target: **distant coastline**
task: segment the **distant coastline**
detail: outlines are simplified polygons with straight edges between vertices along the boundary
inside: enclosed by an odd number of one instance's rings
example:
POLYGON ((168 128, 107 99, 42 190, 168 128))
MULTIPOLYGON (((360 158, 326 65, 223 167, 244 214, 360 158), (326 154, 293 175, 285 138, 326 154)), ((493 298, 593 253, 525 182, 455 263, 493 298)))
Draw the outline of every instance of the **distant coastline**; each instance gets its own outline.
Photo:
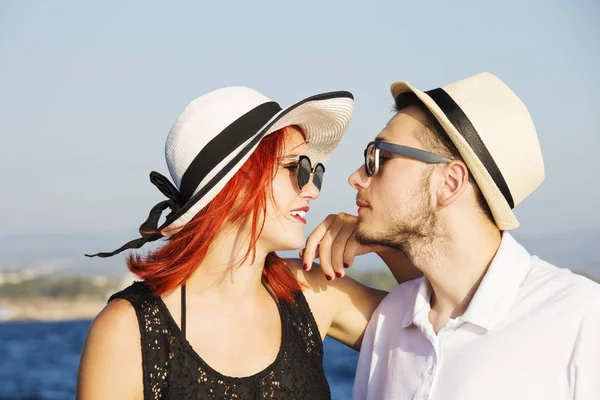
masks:
MULTIPOLYGON (((4 321, 60 321, 92 319, 101 311, 106 304, 110 295, 126 287, 136 279, 133 275, 129 274, 119 279, 112 279, 93 277, 58 277, 46 276, 0 284, 0 323, 4 321)), ((374 270, 368 271, 357 269, 349 269, 348 275, 368 286, 388 291, 397 285, 389 270, 374 270)), ((592 279, 598 281, 596 277, 587 275, 592 279)))
POLYGON ((133 279, 127 276, 120 280, 100 277, 38 276, 31 278, 13 275, 11 280, 0 283, 0 321, 54 321, 92 319, 99 313, 106 304, 110 295, 129 285, 133 279))
POLYGON ((20 298, 0 298, 0 322, 5 321, 55 321, 72 320, 93 319, 102 309, 106 304, 105 300, 89 296, 81 296, 74 298, 38 297, 20 298))
MULTIPOLYGON (((136 279, 131 273, 120 279, 111 279, 95 277, 83 277, 39 276, 32 278, 18 276, 9 282, 0 282, 0 321, 52 321, 92 319, 101 311, 106 304, 110 295, 126 287, 136 279)), ((396 284, 391 274, 386 270, 369 272, 349 271, 349 275, 369 286, 389 291, 396 284)))

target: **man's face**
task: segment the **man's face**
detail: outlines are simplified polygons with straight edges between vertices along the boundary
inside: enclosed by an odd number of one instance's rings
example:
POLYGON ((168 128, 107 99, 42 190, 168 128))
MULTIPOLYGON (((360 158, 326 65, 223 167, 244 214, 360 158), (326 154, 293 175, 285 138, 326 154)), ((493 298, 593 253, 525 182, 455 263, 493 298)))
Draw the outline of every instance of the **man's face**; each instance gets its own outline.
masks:
MULTIPOLYGON (((379 158, 379 172, 368 178, 363 165, 349 177, 349 184, 357 190, 358 220, 357 235, 358 241, 365 245, 372 244, 383 245, 403 250, 415 240, 426 240, 433 237, 436 225, 435 202, 434 197, 430 190, 429 178, 432 167, 422 162, 381 150, 379 158)), ((394 116, 377 136, 376 140, 427 150, 417 138, 426 134, 426 116, 417 107, 409 107, 394 116)))

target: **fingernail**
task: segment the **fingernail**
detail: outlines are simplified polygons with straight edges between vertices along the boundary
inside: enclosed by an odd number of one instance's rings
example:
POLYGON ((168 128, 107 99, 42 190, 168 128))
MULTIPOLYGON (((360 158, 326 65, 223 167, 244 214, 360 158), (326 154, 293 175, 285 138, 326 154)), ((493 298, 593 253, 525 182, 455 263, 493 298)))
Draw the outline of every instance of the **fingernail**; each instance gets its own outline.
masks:
POLYGON ((343 264, 344 268, 349 268, 349 264, 345 263, 343 264))
POLYGON ((303 265, 303 269, 306 270, 308 270, 308 266, 305 262, 303 265))
POLYGON ((330 281, 334 278, 332 276, 328 275, 326 275, 326 279, 329 281, 330 281))
POLYGON ((343 275, 339 272, 335 272, 336 277, 341 278, 342 276, 343 275))

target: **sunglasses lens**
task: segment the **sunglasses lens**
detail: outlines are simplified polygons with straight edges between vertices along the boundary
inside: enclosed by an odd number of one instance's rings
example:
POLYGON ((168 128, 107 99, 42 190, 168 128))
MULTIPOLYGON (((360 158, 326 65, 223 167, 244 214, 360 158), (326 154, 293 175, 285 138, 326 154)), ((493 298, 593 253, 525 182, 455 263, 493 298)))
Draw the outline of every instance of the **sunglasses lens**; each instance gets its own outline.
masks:
POLYGON ((375 144, 373 143, 368 145, 367 149, 365 151, 365 166, 366 172, 368 176, 372 176, 375 172, 376 164, 376 151, 375 144))
POLYGON ((315 171, 313 175, 313 183, 317 188, 320 192, 321 189, 324 175, 324 166, 320 163, 315 167, 315 171))
POLYGON ((298 182, 298 186, 300 190, 308 183, 310 179, 311 169, 311 164, 308 158, 301 158, 298 165, 297 176, 298 182))

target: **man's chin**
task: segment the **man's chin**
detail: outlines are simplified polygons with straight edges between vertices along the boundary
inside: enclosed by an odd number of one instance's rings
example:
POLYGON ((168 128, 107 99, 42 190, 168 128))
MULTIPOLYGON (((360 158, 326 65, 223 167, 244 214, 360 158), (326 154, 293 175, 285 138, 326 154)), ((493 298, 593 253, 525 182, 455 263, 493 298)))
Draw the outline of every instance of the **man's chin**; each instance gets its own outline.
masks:
POLYGON ((372 230, 367 228, 366 224, 360 224, 360 221, 357 225, 356 234, 356 238, 360 245, 378 245, 379 243, 378 239, 375 235, 372 230))
POLYGON ((357 230, 358 231, 365 231, 363 232, 371 231, 370 225, 371 225, 366 217, 362 216, 359 215, 357 221, 357 226, 356 224, 357 230))

